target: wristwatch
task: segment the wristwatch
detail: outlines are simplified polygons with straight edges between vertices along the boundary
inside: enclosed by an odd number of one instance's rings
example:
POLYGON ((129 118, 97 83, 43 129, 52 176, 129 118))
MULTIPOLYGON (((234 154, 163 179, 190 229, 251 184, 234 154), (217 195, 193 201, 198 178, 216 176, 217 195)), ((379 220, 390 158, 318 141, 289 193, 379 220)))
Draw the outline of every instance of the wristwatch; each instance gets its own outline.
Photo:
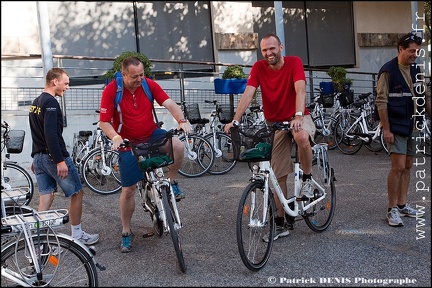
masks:
POLYGON ((178 124, 185 123, 187 123, 187 119, 183 119, 185 118, 178 120, 178 124))
POLYGON ((239 125, 239 121, 235 120, 232 121, 232 122, 235 127, 238 127, 239 125))
POLYGON ((303 112, 297 112, 296 111, 295 116, 303 116, 303 112))

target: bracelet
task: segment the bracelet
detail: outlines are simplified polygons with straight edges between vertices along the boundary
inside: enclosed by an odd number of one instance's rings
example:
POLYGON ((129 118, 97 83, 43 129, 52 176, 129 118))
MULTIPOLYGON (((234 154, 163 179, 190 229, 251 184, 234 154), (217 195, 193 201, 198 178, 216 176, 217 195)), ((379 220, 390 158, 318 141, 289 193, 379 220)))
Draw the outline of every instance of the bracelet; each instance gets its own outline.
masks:
POLYGON ((185 118, 181 119, 177 121, 179 125, 180 124, 183 123, 187 123, 187 119, 183 119, 185 118))
POLYGON ((116 135, 112 138, 112 142, 113 140, 114 142, 117 137, 121 137, 121 136, 117 134, 118 135, 116 135))
POLYGON ((303 116, 303 112, 297 112, 296 111, 295 116, 303 116))

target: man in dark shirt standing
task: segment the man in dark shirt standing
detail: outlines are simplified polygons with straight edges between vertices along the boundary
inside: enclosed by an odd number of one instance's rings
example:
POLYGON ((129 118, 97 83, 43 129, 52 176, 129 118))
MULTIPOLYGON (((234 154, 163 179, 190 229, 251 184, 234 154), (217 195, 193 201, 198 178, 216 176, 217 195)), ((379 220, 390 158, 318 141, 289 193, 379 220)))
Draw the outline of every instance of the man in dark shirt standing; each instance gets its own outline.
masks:
POLYGON ((87 245, 91 245, 95 243, 99 240, 99 234, 89 234, 83 231, 81 227, 83 188, 75 165, 66 148, 65 142, 62 135, 63 131, 63 125, 62 112, 56 96, 62 97, 67 89, 69 89, 69 77, 66 71, 60 68, 53 68, 46 74, 46 82, 44 90, 42 94, 34 100, 30 109, 29 118, 32 140, 32 150, 31 155, 33 159, 31 166, 32 173, 35 173, 39 191, 39 202, 38 211, 42 211, 49 210, 54 200, 54 193, 59 184, 66 197, 70 198, 69 213, 72 233, 72 237, 87 245))

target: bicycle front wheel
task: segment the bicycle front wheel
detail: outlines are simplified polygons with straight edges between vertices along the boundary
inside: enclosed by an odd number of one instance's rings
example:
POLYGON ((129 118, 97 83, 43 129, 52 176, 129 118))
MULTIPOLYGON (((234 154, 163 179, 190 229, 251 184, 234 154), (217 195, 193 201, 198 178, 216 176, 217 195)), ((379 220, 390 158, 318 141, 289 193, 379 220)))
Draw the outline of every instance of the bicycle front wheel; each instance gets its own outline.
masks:
POLYGON ((35 271, 35 266, 29 257, 29 248, 27 243, 24 238, 20 237, 17 241, 12 241, 2 246, 1 255, 1 263, 2 267, 1 278, 2 287, 33 286, 39 286, 60 287, 64 286, 77 287, 98 287, 98 277, 96 267, 91 252, 75 242, 66 235, 60 234, 41 234, 39 240, 37 235, 31 235, 35 247, 33 248, 40 254, 39 259, 41 266, 42 273, 38 276, 35 271), (17 281, 12 280, 7 276, 13 276, 17 277, 17 281))
POLYGON ((273 195, 269 190, 268 199, 264 199, 264 185, 263 181, 254 181, 247 186, 243 193, 238 207, 236 229, 238 250, 242 261, 249 270, 256 272, 263 268, 266 264, 270 256, 274 239, 275 225, 274 221, 275 213, 275 205, 273 195), (265 206, 267 206, 267 211, 263 211, 265 206), (266 200, 268 205, 264 205, 266 200))
POLYGON ((105 195, 117 193, 121 190, 119 164, 119 153, 116 151, 106 149, 102 151, 99 147, 89 152, 83 160, 81 167, 81 174, 87 187, 94 192, 105 195))
POLYGON ((6 161, 3 166, 2 177, 5 183, 2 183, 1 192, 10 192, 11 197, 17 194, 14 192, 21 192, 13 200, 11 199, 5 200, 5 204, 9 206, 15 206, 28 205, 33 197, 35 187, 33 180, 29 173, 22 167, 14 163, 6 161))
POLYGON ((217 175, 221 175, 226 173, 232 170, 236 164, 236 160, 234 160, 233 151, 233 146, 232 142, 231 137, 226 134, 222 132, 217 132, 215 136, 211 133, 204 136, 206 140, 207 140, 212 144, 215 154, 214 162, 208 171, 210 174, 217 175))
POLYGON ((178 173, 184 176, 192 178, 194 177, 198 177, 208 172, 208 170, 212 167, 214 160, 214 156, 213 147, 209 141, 198 135, 194 134, 190 134, 186 136, 182 135, 179 139, 183 142, 185 148, 184 151, 184 157, 178 173))
POLYGON ((175 213, 174 206, 169 199, 175 201, 168 191, 169 187, 167 186, 162 186, 161 189, 163 205, 164 205, 165 213, 168 224, 169 229, 169 233, 171 236, 179 265, 181 271, 184 273, 186 272, 186 266, 182 251, 182 247, 180 241, 178 230, 181 228, 179 224, 176 220, 177 219, 175 213))

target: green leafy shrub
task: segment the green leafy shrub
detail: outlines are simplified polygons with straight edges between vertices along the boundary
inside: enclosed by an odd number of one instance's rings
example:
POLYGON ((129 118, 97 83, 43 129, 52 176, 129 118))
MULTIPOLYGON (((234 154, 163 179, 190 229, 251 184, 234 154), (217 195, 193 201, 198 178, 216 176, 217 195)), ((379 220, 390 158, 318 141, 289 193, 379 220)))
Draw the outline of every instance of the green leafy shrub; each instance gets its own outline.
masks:
POLYGON ((224 71, 223 76, 222 74, 222 79, 230 79, 234 78, 241 79, 247 78, 247 76, 244 72, 242 67, 238 65, 229 65, 224 71))
POLYGON ((144 73, 146 77, 150 77, 152 76, 151 72, 152 64, 148 57, 143 54, 136 52, 130 51, 126 51, 119 55, 114 61, 113 67, 103 75, 103 77, 109 79, 113 79, 115 73, 121 71, 122 67, 122 63, 124 59, 128 58, 133 56, 138 58, 144 65, 144 73))
POLYGON ((342 67, 332 66, 327 72, 327 73, 331 78, 334 87, 336 91, 341 92, 344 90, 344 86, 347 85, 351 85, 352 83, 352 79, 345 78, 347 73, 346 69, 342 67))

